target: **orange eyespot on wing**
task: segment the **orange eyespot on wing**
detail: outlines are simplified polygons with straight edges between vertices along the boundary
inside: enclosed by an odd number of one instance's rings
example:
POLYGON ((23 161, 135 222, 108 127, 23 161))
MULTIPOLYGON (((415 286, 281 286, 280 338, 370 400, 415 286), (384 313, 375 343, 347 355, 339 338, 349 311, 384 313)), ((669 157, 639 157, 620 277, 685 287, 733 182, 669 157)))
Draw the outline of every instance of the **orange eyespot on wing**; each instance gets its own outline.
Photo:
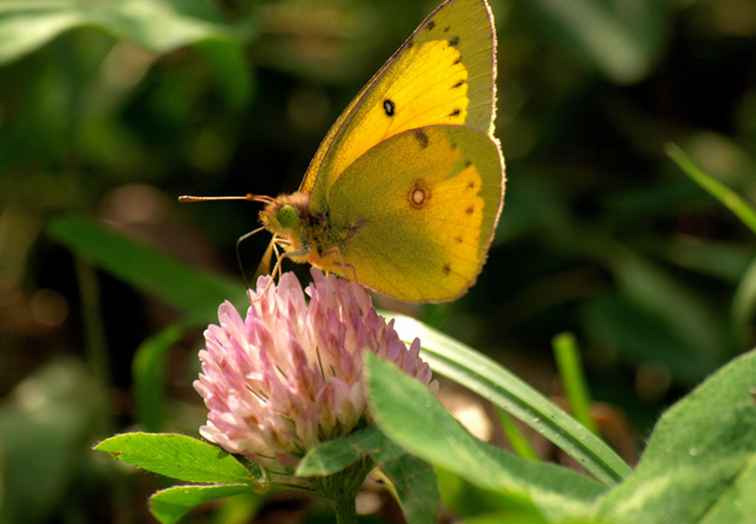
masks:
POLYGON ((425 19, 410 37, 367 84, 334 124, 316 153, 299 190, 312 193, 311 205, 315 211, 323 209, 324 200, 332 184, 353 162, 375 145, 407 130, 442 124, 463 125, 492 134, 495 99, 495 36, 491 11, 486 0, 447 0, 425 19))
POLYGON ((483 265, 501 208, 503 195, 503 164, 498 145, 486 134, 463 127, 441 125, 400 133, 373 148, 348 167, 329 192, 327 201, 334 231, 351 231, 338 249, 346 272, 334 267, 336 272, 380 292, 405 301, 424 302, 453 300, 472 286, 483 265))

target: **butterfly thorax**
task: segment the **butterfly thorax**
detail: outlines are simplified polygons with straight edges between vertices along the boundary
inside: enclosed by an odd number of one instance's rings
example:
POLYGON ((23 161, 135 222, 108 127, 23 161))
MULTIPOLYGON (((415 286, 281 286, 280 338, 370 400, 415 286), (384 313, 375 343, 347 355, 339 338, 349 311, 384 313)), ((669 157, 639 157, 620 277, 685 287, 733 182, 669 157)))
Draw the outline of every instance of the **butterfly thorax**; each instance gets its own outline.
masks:
POLYGON ((291 194, 279 196, 261 211, 259 217, 263 226, 274 235, 277 245, 282 246, 288 258, 295 262, 306 262, 330 271, 338 258, 338 246, 344 239, 344 235, 332 228, 329 222, 327 212, 312 212, 309 206, 309 194, 301 192, 296 192, 291 194))

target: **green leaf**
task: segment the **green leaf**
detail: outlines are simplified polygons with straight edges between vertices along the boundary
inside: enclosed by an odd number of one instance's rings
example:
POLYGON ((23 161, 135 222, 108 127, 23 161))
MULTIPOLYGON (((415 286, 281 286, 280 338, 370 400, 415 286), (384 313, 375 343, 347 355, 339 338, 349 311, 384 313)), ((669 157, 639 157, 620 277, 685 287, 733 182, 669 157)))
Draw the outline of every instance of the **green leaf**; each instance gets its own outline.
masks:
POLYGON ((391 480, 394 490, 394 494, 402 509, 407 524, 436 524, 438 520, 438 511, 440 504, 440 498, 435 474, 431 466, 418 458, 406 454, 384 463, 381 467, 384 474, 391 480))
POLYGON ((132 363, 132 369, 134 381, 134 394, 136 405, 137 417, 144 429, 151 432, 160 431, 164 421, 164 393, 166 358, 169 350, 181 337, 189 326, 181 324, 174 324, 146 340, 138 347, 132 363))
POLYGON ((575 337, 569 333, 563 333, 554 338, 552 343, 562 382, 575 417, 585 426, 593 432, 597 432, 596 424, 591 416, 591 401, 582 371, 582 367, 575 337))
POLYGON ((668 144, 666 148, 667 154, 683 171, 687 175, 704 189, 717 199, 726 207, 736 215, 752 232, 756 234, 756 210, 744 200, 735 192, 713 177, 705 173, 695 165, 688 155, 678 146, 674 144, 668 144))
POLYGON ((660 524, 669 522, 734 524, 752 522, 756 484, 756 404, 753 397, 756 392, 756 351, 752 351, 727 365, 664 414, 658 423, 636 470, 621 484, 608 493, 600 502, 598 516, 611 522, 660 524))
POLYGON ((506 436, 514 452, 519 456, 525 459, 538 461, 539 457, 529 441, 523 434, 515 423, 511 416, 503 409, 497 408, 497 412, 502 430, 506 436))
POLYGON ((127 39, 139 44, 152 51, 164 53, 186 45, 211 39, 236 40, 239 36, 229 27, 224 24, 219 12, 211 2, 200 0, 101 0, 97 2, 82 0, 12 0, 0 2, 0 64, 20 57, 43 45, 65 31, 84 26, 94 27, 110 33, 115 37, 127 39))
POLYGON ((264 501, 264 497, 260 494, 247 492, 247 495, 231 497, 224 501, 212 520, 212 524, 247 524, 251 523, 264 501))
MULTIPOLYGON (((547 524, 555 522, 546 520, 541 516, 536 514, 525 512, 500 512, 487 514, 463 519, 459 524, 500 524, 504 523, 509 524, 547 524)), ((562 524, 607 524, 593 520, 581 518, 582 519, 569 519, 565 521, 558 521, 562 524)))
POLYGON ((465 518, 459 524, 498 524, 506 522, 508 524, 549 524, 543 517, 529 513, 498 512, 496 513, 488 514, 465 518))
POLYGON ((753 318, 756 311, 756 258, 754 258, 746 273, 743 277, 736 290, 732 305, 732 316, 735 334, 741 347, 745 347, 749 342, 753 334, 753 318))
POLYGON ((150 511, 161 524, 173 524, 177 522, 188 512, 196 506, 217 499, 246 493, 250 491, 250 486, 246 484, 220 484, 216 485, 192 486, 176 486, 156 492, 150 498, 150 511))
POLYGON ((546 514, 553 517, 579 516, 586 513, 591 503, 605 488, 600 484, 565 468, 550 464, 527 461, 477 439, 465 430, 442 406, 426 386, 402 373, 393 365, 368 352, 366 362, 370 407, 377 424, 386 435, 414 455, 456 473, 472 483, 484 488, 515 493, 527 497, 546 514))
POLYGON ((133 465, 145 470, 183 481, 206 483, 244 483, 257 486, 262 480, 262 472, 252 473, 235 458, 218 447, 197 439, 181 434, 161 434, 136 432, 113 436, 97 444, 93 449, 109 453, 116 459, 133 465))
POLYGON ((55 519, 55 511, 65 504, 73 486, 73 481, 87 463, 87 456, 91 454, 86 443, 103 431, 108 410, 108 393, 80 362, 70 359, 60 359, 43 366, 18 384, 10 394, 4 397, 0 412, 0 523, 28 523, 49 522, 55 519))
POLYGON ((397 457, 404 455, 404 451, 388 439, 373 425, 344 437, 327 441, 309 450, 297 467, 296 475, 304 477, 332 475, 348 467, 362 458, 370 456, 376 464, 381 464, 387 461, 393 460, 397 457))
POLYGON ((648 73, 659 53, 665 38, 664 25, 666 10, 663 4, 655 0, 636 0, 632 2, 623 2, 616 0, 535 0, 524 4, 527 8, 537 11, 539 24, 555 35, 563 46, 577 49, 601 71, 616 82, 627 83, 638 81, 648 73))
POLYGON ((593 433, 520 379, 491 360, 457 341, 409 317, 392 313, 388 315, 395 319, 395 328, 404 341, 419 337, 423 346, 423 357, 435 372, 463 385, 505 410, 537 431, 576 460, 599 480, 610 484, 620 480, 629 473, 630 469, 612 449, 593 433))
POLYGON ((224 299, 240 302, 244 292, 242 285, 222 277, 195 270, 145 245, 139 244, 112 230, 84 217, 68 216, 51 221, 47 232, 89 263, 109 272, 149 294, 156 296, 183 311, 187 311, 191 318, 206 320, 224 299))

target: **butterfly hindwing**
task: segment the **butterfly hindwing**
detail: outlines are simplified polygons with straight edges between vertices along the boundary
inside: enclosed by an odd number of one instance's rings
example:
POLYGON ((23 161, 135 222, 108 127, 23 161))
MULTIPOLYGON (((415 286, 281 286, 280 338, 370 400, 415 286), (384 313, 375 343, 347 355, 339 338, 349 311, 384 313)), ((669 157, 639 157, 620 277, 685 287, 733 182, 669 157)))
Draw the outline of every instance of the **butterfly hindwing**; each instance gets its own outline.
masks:
POLYGON ((331 228, 342 237, 335 265, 329 269, 379 292, 410 302, 429 302, 450 300, 461 295, 473 284, 482 267, 501 208, 504 186, 502 157, 497 143, 486 133, 461 126, 439 125, 406 131, 381 142, 347 168, 330 189, 327 198, 331 228))
POLYGON ((338 177, 357 159, 375 145, 409 129, 441 124, 463 125, 488 133, 492 133, 495 98, 495 36, 490 8, 486 0, 447 0, 425 19, 411 36, 376 74, 339 118, 324 140, 309 167, 299 190, 310 193, 312 211, 322 211, 328 190, 338 177))

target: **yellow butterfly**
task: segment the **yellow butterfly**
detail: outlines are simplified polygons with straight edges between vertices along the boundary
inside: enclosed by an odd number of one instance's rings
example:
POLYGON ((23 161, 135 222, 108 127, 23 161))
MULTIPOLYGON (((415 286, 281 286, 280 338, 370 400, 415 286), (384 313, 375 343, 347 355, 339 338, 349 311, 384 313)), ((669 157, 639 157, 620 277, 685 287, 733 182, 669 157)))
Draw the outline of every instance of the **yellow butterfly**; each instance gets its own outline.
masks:
MULTIPOLYGON (((355 281, 378 292, 407 302, 441 302, 456 299, 473 285, 484 264, 502 207, 504 191, 504 164, 498 141, 493 136, 495 110, 496 42, 493 18, 487 0, 447 0, 431 13, 358 94, 333 125, 317 151, 297 192, 273 198, 250 194, 239 198, 266 203, 260 214, 262 226, 274 235, 264 259, 268 264, 274 252, 278 257, 274 275, 284 258, 306 263, 355 281)), ((200 197, 181 197, 184 203, 208 199, 200 197)))

